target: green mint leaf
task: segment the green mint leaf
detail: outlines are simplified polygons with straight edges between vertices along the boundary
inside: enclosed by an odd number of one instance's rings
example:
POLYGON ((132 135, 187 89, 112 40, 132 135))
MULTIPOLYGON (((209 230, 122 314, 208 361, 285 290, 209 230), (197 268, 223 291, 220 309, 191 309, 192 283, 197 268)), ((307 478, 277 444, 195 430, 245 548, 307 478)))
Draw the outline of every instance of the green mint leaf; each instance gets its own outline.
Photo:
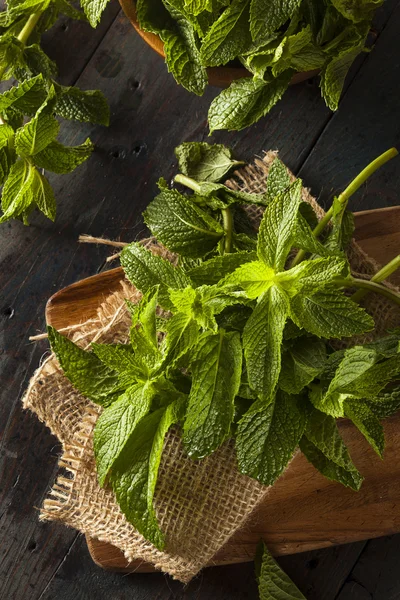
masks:
POLYGON ((163 189, 159 195, 150 203, 144 214, 145 222, 154 236, 170 250, 192 258, 199 258, 214 250, 223 235, 223 230, 220 224, 192 202, 175 190, 163 189))
POLYGON ((234 415, 234 399, 238 392, 240 384, 242 368, 242 349, 240 341, 240 334, 236 332, 226 333, 223 329, 215 334, 207 333, 200 338, 191 362, 192 383, 183 430, 183 441, 190 456, 197 459, 203 458, 213 452, 228 438, 234 415))
POLYGON ((20 217, 30 208, 34 201, 32 187, 35 169, 29 162, 23 159, 18 159, 11 167, 3 188, 1 202, 3 214, 0 219, 0 223, 12 218, 20 217))
POLYGON ((240 266, 231 274, 226 277, 220 284, 222 290, 226 290, 229 294, 232 286, 232 294, 237 295, 243 295, 236 291, 238 285, 244 291, 247 298, 252 299, 256 299, 269 289, 275 283, 275 271, 264 263, 260 261, 248 262, 240 266))
POLYGON ((372 400, 367 400, 366 402, 373 414, 380 419, 386 418, 391 416, 397 412, 400 408, 400 388, 398 387, 390 391, 381 393, 373 398, 372 400))
POLYGON ((47 147, 34 155, 33 159, 36 166, 59 174, 65 174, 71 172, 89 158, 94 148, 89 138, 82 144, 77 146, 67 147, 56 141, 51 142, 47 147))
POLYGON ((174 366, 196 343, 198 338, 199 326, 197 322, 193 319, 191 315, 178 312, 169 319, 166 325, 165 357, 163 365, 174 366))
POLYGON ((264 543, 260 542, 257 551, 255 561, 255 568, 260 600, 306 600, 303 595, 275 561, 264 543))
POLYGON ((105 365, 110 369, 118 372, 119 380, 123 386, 129 386, 140 380, 146 379, 147 371, 140 362, 135 354, 131 345, 111 344, 100 344, 92 343, 91 346, 94 353, 100 360, 105 365))
POLYGON ((346 204, 340 202, 336 196, 333 201, 333 214, 331 220, 332 228, 325 242, 326 247, 329 249, 345 251, 352 238, 354 231, 354 214, 346 210, 346 204))
POLYGON ((257 79, 245 78, 234 81, 229 87, 221 92, 211 103, 208 114, 210 132, 221 129, 234 130, 240 130, 249 126, 267 114, 283 95, 289 84, 293 72, 289 70, 284 72, 274 79, 267 81, 257 79))
POLYGON ((331 286, 337 276, 346 276, 349 272, 349 266, 345 259, 337 257, 329 258, 318 258, 301 262, 300 264, 286 271, 282 271, 276 275, 276 279, 283 288, 292 294, 299 292, 302 294, 312 294, 317 291, 323 291, 327 286, 331 286))
POLYGON ((379 420, 365 402, 347 400, 344 404, 344 411, 346 416, 351 419, 354 424, 364 436, 369 443, 378 455, 383 459, 383 454, 385 445, 385 441, 383 428, 379 420))
POLYGON ((256 260, 257 257, 255 252, 237 252, 215 257, 203 262, 198 266, 188 270, 187 274, 190 278, 197 286, 206 285, 211 285, 216 284, 228 274, 231 273, 241 265, 256 260))
POLYGON ((278 384, 280 388, 290 394, 297 394, 316 377, 323 371, 326 361, 326 348, 324 342, 320 340, 311 338, 302 337, 297 339, 293 345, 282 354, 282 364, 278 384))
POLYGON ((57 85, 57 101, 55 107, 56 114, 66 119, 103 125, 109 125, 109 121, 110 113, 108 104, 106 99, 102 92, 98 90, 93 90, 83 91, 76 87, 69 87, 57 85))
POLYGON ((215 66, 224 65, 233 60, 240 55, 250 46, 252 41, 249 29, 249 1, 237 0, 233 0, 233 2, 222 12, 220 16, 213 24, 205 37, 202 41, 200 55, 202 63, 207 66, 215 66))
POLYGON ((58 122, 53 115, 49 113, 50 108, 54 101, 54 89, 52 85, 46 100, 38 110, 33 118, 24 126, 17 130, 15 140, 16 152, 22 156, 30 156, 39 152, 48 146, 57 136, 60 127, 58 122))
POLYGON ((143 294, 152 289, 155 285, 159 285, 159 296, 158 300, 161 306, 165 308, 171 308, 172 304, 169 298, 167 288, 178 289, 183 288, 190 285, 190 280, 186 274, 179 268, 174 267, 169 261, 153 254, 138 243, 135 242, 124 248, 121 254, 121 264, 127 277, 133 285, 137 287, 143 294))
POLYGON ((105 9, 107 5, 109 0, 81 0, 80 3, 89 22, 91 26, 95 28, 98 24, 100 22, 101 16, 105 9))
POLYGON ((174 31, 164 30, 160 33, 161 38, 164 43, 164 51, 168 68, 177 82, 190 91, 198 95, 202 95, 208 82, 206 70, 201 63, 200 54, 197 45, 196 35, 192 25, 181 13, 170 6, 169 11, 174 19, 176 28, 174 31))
POLYGON ((57 66, 55 62, 51 60, 38 44, 33 44, 24 48, 23 56, 24 63, 22 66, 15 70, 15 76, 20 79, 35 77, 41 74, 43 75, 45 79, 50 79, 57 75, 57 66))
POLYGON ((154 495, 165 436, 172 424, 178 423, 182 416, 184 401, 180 398, 168 406, 151 413, 140 420, 114 465, 110 475, 110 479, 118 504, 127 518, 142 535, 159 549, 163 550, 165 543, 165 538, 159 527, 153 504, 154 495))
POLYGON ((174 23, 162 0, 137 0, 135 3, 137 17, 141 30, 159 34, 165 29, 173 29, 174 23))
POLYGON ((157 349, 158 345, 156 319, 156 311, 158 303, 158 298, 159 286, 155 286, 147 291, 143 296, 132 315, 132 326, 140 325, 143 329, 143 332, 148 342, 157 349))
POLYGON ((290 19, 300 4, 300 0, 282 0, 278 2, 272 2, 269 0, 251 0, 250 11, 250 29, 253 40, 257 43, 263 43, 275 30, 280 28, 286 21, 290 19))
POLYGON ((32 199, 42 213, 51 220, 54 221, 56 216, 56 202, 53 191, 47 178, 36 169, 32 167, 32 176, 31 187, 32 199))
MULTIPOLYGON (((299 55, 304 48, 311 42, 312 36, 310 26, 308 25, 293 35, 286 35, 283 39, 280 45, 275 51, 272 63, 272 72, 273 76, 277 76, 280 73, 291 67, 293 56, 299 55)), ((325 62, 326 58, 325 56, 322 64, 325 62)))
POLYGON ((243 334, 243 344, 249 383, 262 399, 266 401, 272 399, 279 376, 281 364, 281 346, 284 328, 289 311, 288 301, 286 297, 276 286, 272 286, 259 298, 258 303, 246 324, 243 334))
POLYGON ((290 177, 288 171, 286 167, 279 158, 275 158, 269 170, 267 179, 266 194, 267 204, 285 191, 289 187, 290 183, 290 177))
POLYGON ((10 170, 16 159, 14 148, 14 130, 10 125, 6 124, 2 124, 0 127, 0 185, 4 184, 5 181, 9 174, 10 170))
POLYGON ((184 6, 187 11, 193 15, 198 16, 204 11, 212 12, 214 7, 213 6, 213 0, 184 0, 184 6))
POLYGON ((302 182, 299 178, 285 191, 268 204, 263 216, 259 229, 257 251, 259 258, 276 271, 282 271, 291 248, 295 237, 297 219, 299 206, 301 199, 302 182))
MULTIPOLYGON (((293 244, 296 248, 300 248, 308 252, 324 257, 340 252, 341 248, 339 246, 337 241, 332 238, 332 242, 329 245, 323 244, 314 236, 311 228, 303 214, 299 211, 297 218, 297 223, 295 236, 293 244)), ((301 203, 301 207, 303 207, 305 203, 301 203)), ((304 212, 304 208, 300 209, 304 212)))
POLYGON ((0 81, 4 81, 9 79, 13 76, 15 69, 24 65, 23 53, 24 47, 22 43, 15 37, 11 35, 4 35, 0 37, 0 60, 1 70, 0 81))
POLYGON ((178 160, 179 170, 185 175, 198 181, 202 181, 217 182, 224 178, 231 169, 244 164, 243 162, 234 160, 230 149, 220 144, 209 144, 202 142, 185 142, 175 148, 175 154, 178 160))
POLYGON ((347 387, 357 385, 358 381, 362 380, 366 373, 377 361, 378 356, 374 350, 360 346, 356 346, 346 350, 342 360, 338 366, 334 376, 330 383, 326 394, 327 396, 339 391, 346 391, 347 387))
POLYGON ((309 462, 327 478, 336 481, 355 490, 359 490, 363 479, 351 460, 349 453, 342 439, 339 434, 336 423, 334 418, 314 409, 311 413, 309 417, 304 436, 300 441, 300 449, 305 455, 309 462))
POLYGON ((272 485, 283 472, 293 455, 303 434, 306 423, 306 415, 300 404, 299 399, 294 396, 290 396, 279 390, 274 400, 268 404, 261 400, 255 402, 239 422, 236 440, 236 448, 240 472, 256 479, 265 485, 272 485))
POLYGON ((299 326, 319 337, 334 338, 350 337, 373 329, 374 325, 373 319, 360 307, 341 292, 334 289, 330 290, 326 290, 313 293, 301 293, 291 299, 291 317, 299 326))
POLYGON ((364 373, 362 377, 351 383, 346 386, 346 392, 355 396, 360 399, 364 398, 368 398, 372 399, 381 392, 386 385, 400 376, 400 354, 397 355, 380 362, 374 365, 364 373))
POLYGON ((34 114, 37 109, 43 104, 47 97, 47 90, 42 75, 39 75, 31 79, 24 81, 18 85, 9 89, 0 95, 0 112, 2 112, 11 106, 27 115, 28 114, 34 114))
POLYGON ((320 83, 322 95, 327 105, 332 111, 337 111, 346 76, 351 66, 355 59, 361 51, 360 46, 341 53, 337 56, 331 59, 322 70, 320 76, 321 78, 320 83))
POLYGON ((313 43, 310 43, 305 46, 297 53, 292 55, 290 62, 290 66, 299 72, 305 72, 320 69, 324 66, 326 59, 326 55, 320 47, 313 43))
POLYGON ((382 5, 384 0, 332 0, 332 3, 336 10, 346 18, 356 23, 365 21, 371 18, 373 13, 378 7, 382 5))
POLYGON ((113 465, 120 455, 139 421, 149 412, 154 392, 150 384, 136 384, 129 388, 110 406, 104 410, 97 421, 94 431, 93 438, 97 472, 99 482, 102 487, 109 472, 113 465))
POLYGON ((107 405, 115 399, 114 395, 121 390, 117 373, 103 364, 97 356, 93 353, 87 352, 62 335, 50 325, 48 328, 48 335, 52 351, 56 356, 65 375, 76 389, 85 396, 94 402, 101 405, 107 405))

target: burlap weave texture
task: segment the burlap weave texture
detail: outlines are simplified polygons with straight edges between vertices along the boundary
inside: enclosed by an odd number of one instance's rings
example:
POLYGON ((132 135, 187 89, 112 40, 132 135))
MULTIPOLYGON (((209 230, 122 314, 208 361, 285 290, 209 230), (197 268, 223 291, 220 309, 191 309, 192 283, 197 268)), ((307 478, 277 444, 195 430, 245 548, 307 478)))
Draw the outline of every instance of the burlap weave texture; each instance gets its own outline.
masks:
MULTIPOLYGON (((41 518, 57 520, 99 539, 113 544, 123 551, 128 560, 139 558, 149 562, 183 582, 188 582, 203 567, 211 561, 213 556, 245 522, 254 509, 268 493, 268 489, 251 479, 238 473, 233 446, 229 442, 212 456, 200 462, 191 461, 185 454, 177 431, 171 431, 166 438, 155 497, 156 513, 168 540, 166 552, 160 552, 140 535, 126 520, 119 508, 110 489, 101 489, 97 482, 92 442, 92 432, 101 409, 76 392, 62 373, 54 356, 50 356, 34 375, 24 399, 24 406, 32 410, 46 424, 62 443, 63 453, 60 463, 60 474, 41 510, 41 518)), ((107 297, 99 308, 97 318, 84 323, 69 336, 85 348, 93 340, 104 342, 128 341, 130 318, 125 306, 124 297, 136 301, 141 295, 131 286, 124 282, 120 290, 107 297)), ((238 173, 229 184, 251 192, 262 192, 265 188, 267 173, 275 154, 271 152, 238 173)), ((400 315, 386 299, 371 294, 364 303, 375 319, 378 333, 400 324, 400 315)), ((353 271, 360 276, 372 275, 378 267, 354 242, 348 252, 353 271)), ((322 209, 304 188, 303 199, 311 203, 319 216, 323 215, 322 209)), ((252 215, 255 224, 259 223, 260 213, 257 209, 252 215)))

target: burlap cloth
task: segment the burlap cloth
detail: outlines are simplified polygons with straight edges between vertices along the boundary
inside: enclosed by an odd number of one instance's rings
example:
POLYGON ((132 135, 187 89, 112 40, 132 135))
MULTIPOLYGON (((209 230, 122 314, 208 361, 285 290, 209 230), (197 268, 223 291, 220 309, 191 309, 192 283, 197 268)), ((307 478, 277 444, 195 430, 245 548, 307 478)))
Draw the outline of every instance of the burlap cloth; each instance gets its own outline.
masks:
MULTIPOLYGON (((233 443, 227 443, 210 457, 202 461, 193 462, 185 454, 177 431, 171 431, 166 438, 155 496, 155 505, 158 518, 167 539, 167 549, 162 553, 144 539, 125 518, 115 500, 111 489, 101 489, 97 482, 92 440, 92 432, 101 409, 76 392, 61 371, 57 361, 52 354, 34 374, 23 400, 24 407, 35 412, 62 444, 63 453, 59 463, 60 473, 40 512, 40 518, 44 520, 57 520, 104 542, 109 542, 122 550, 128 560, 143 559, 183 582, 188 582, 203 567, 211 562, 214 555, 245 522, 252 512, 268 493, 268 489, 252 479, 238 473, 233 443)), ((98 310, 97 318, 89 320, 70 332, 71 339, 85 347, 93 340, 104 342, 126 342, 129 336, 130 317, 125 307, 124 297, 136 301, 141 295, 129 283, 123 282, 119 291, 108 296, 98 310)), ((228 185, 250 192, 264 192, 269 168, 276 154, 270 151, 262 159, 256 159, 253 164, 237 172, 228 185)), ((368 295, 366 306, 375 319, 378 333, 400 324, 400 315, 386 299, 376 295, 368 295)), ((349 254, 353 270, 360 276, 372 275, 378 266, 353 242, 349 254)), ((311 203, 319 216, 325 214, 305 188, 302 199, 311 203)), ((256 226, 260 218, 260 212, 257 208, 251 215, 256 226)))

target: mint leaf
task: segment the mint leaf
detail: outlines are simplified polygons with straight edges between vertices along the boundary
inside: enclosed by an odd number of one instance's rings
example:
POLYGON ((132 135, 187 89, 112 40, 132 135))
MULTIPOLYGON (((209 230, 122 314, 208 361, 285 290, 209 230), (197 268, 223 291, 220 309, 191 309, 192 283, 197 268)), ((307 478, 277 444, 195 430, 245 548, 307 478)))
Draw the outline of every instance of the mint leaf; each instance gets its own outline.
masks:
POLYGON ((282 570, 269 552, 265 543, 261 542, 258 546, 255 561, 255 568, 260 600, 306 600, 302 593, 298 589, 286 574, 282 570))
POLYGON ((302 337, 297 339, 293 345, 282 354, 282 365, 278 383, 280 388, 290 394, 297 394, 316 377, 323 371, 326 361, 326 352, 325 343, 321 340, 310 338, 302 337))
POLYGON ((18 85, 9 89, 0 95, 0 112, 1 112, 12 106, 16 109, 21 111, 25 114, 33 114, 43 103, 47 97, 47 90, 42 75, 39 75, 31 79, 24 81, 18 85))
POLYGON ((344 411, 346 416, 351 419, 354 424, 360 431, 378 455, 382 458, 385 445, 384 433, 383 428, 378 418, 368 406, 364 402, 347 400, 344 404, 344 411))
POLYGON ((342 439, 339 434, 334 418, 314 409, 311 413, 309 417, 304 436, 300 442, 300 448, 310 462, 327 478, 336 481, 355 490, 359 490, 363 479, 351 460, 349 453, 342 439))
POLYGON ((234 81, 229 87, 221 92, 211 103, 208 114, 210 132, 221 129, 234 130, 240 130, 254 123, 267 114, 283 95, 289 84, 292 74, 292 70, 287 70, 275 78, 268 81, 257 79, 245 78, 234 81))
POLYGON ((2 209, 4 213, 0 219, 0 223, 5 221, 10 218, 20 217, 30 208, 34 201, 32 187, 35 169, 29 162, 23 159, 18 159, 11 167, 3 188, 1 202, 2 209))
POLYGON ((346 18, 356 23, 371 18, 372 14, 377 8, 383 4, 383 0, 332 0, 332 3, 336 10, 342 14, 346 18))
POLYGON ((56 356, 64 373, 78 391, 94 402, 101 405, 108 405, 112 401, 116 399, 114 396, 117 392, 122 392, 117 373, 103 364, 97 356, 93 353, 87 352, 62 335, 53 327, 48 326, 48 335, 52 351, 56 356))
POLYGON ((202 95, 207 84, 207 72, 201 63, 200 54, 197 46, 195 33, 192 26, 179 11, 169 7, 169 11, 174 19, 176 24, 177 31, 162 30, 160 35, 164 44, 164 51, 168 68, 177 82, 182 85, 188 90, 198 95, 202 95))
MULTIPOLYGON (((110 111, 106 98, 100 90, 93 90, 83 91, 76 87, 69 87, 57 85, 57 101, 54 109, 57 114, 66 119, 103 125, 109 125, 110 111)), ((105 0, 105 4, 109 1, 105 0)))
POLYGON ((297 324, 318 337, 333 338, 349 337, 355 335, 371 330, 374 326, 374 321, 365 311, 342 293, 334 289, 327 289, 323 291, 318 291, 314 294, 310 293, 299 294, 291 299, 291 314, 292 318, 297 324))
POLYGON ((175 154, 178 160, 179 170, 185 175, 198 181, 202 181, 217 182, 224 178, 231 169, 244 164, 243 162, 234 160, 230 149, 220 144, 209 144, 202 142, 185 142, 175 148, 175 154))
POLYGON ((221 329, 217 334, 207 333, 200 338, 191 361, 192 383, 184 425, 183 441, 189 455, 196 459, 202 458, 212 453, 227 439, 234 416, 234 399, 239 390, 242 367, 242 351, 239 332, 226 333, 221 329))
POLYGON ((53 221, 55 220, 56 212, 56 202, 53 191, 46 177, 43 175, 36 169, 32 167, 31 169, 32 175, 31 188, 32 200, 46 217, 53 221))
POLYGON ((183 288, 190 284, 190 280, 182 270, 173 266, 171 262, 153 254, 138 243, 135 242, 124 248, 121 254, 121 264, 127 277, 131 282, 135 286, 143 293, 145 293, 152 289, 155 285, 159 285, 159 303, 165 308, 170 308, 172 305, 166 288, 178 289, 183 288))
POLYGON ((361 51, 361 47, 356 47, 341 53, 337 56, 332 58, 321 71, 321 79, 320 83, 322 95, 327 105, 332 111, 336 111, 338 108, 340 98, 348 71, 355 59, 361 51))
POLYGON ((180 399, 175 401, 167 407, 159 409, 142 418, 138 423, 120 455, 115 462, 110 475, 110 479, 118 504, 126 517, 143 536, 161 550, 164 548, 165 542, 164 536, 159 527, 153 505, 153 499, 165 435, 173 423, 178 423, 182 416, 184 401, 180 399))
POLYGON ((238 296, 241 296, 240 292, 234 291, 238 286, 243 289, 247 298, 252 299, 256 299, 269 289, 275 283, 275 273, 273 269, 260 261, 254 261, 245 263, 239 267, 231 274, 226 277, 221 283, 221 289, 238 296))
POLYGON ((89 158, 94 148, 92 143, 88 137, 83 144, 71 147, 65 146, 56 141, 52 142, 42 150, 34 155, 34 161, 36 166, 59 174, 63 174, 71 172, 89 158))
POLYGON ((196 344, 198 336, 199 327, 195 320, 191 315, 178 312, 169 319, 166 325, 165 360, 163 364, 173 366, 196 344))
POLYGON ((383 392, 376 396, 371 400, 367 400, 365 401, 374 415, 381 419, 389 417, 396 413, 400 408, 400 389, 398 386, 392 390, 387 392, 383 392))
POLYGON ((60 127, 58 121, 49 112, 51 106, 54 101, 54 89, 52 85, 45 101, 38 110, 33 118, 24 126, 17 130, 15 138, 15 145, 17 153, 23 156, 30 156, 39 152, 48 146, 57 136, 60 127))
POLYGON ((214 249, 223 235, 223 229, 219 223, 196 205, 175 190, 163 189, 159 195, 150 203, 144 214, 146 224, 154 235, 171 251, 193 258, 200 258, 214 249))
POLYGON ((110 369, 116 371, 118 374, 121 385, 130 386, 140 380, 146 379, 146 372, 133 350, 132 345, 125 345, 117 344, 113 345, 92 343, 91 345, 93 352, 100 360, 100 361, 110 369))
POLYGON ((2 124, 0 127, 0 185, 4 184, 6 179, 9 174, 11 167, 14 163, 16 158, 14 148, 14 131, 12 127, 7 124, 2 124))
POLYGON ((272 398, 279 376, 281 364, 281 346, 284 328, 289 311, 288 301, 286 297, 277 286, 272 286, 259 298, 258 303, 248 320, 243 332, 243 344, 249 383, 262 399, 266 401, 272 398))
POLYGON ((400 376, 400 353, 383 361, 379 362, 366 371, 362 377, 346 386, 346 392, 355 396, 358 398, 370 398, 372 399, 381 392, 386 385, 400 376))
POLYGON ((204 285, 211 285, 216 284, 228 274, 233 272, 238 267, 243 264, 253 261, 257 258, 255 252, 236 252, 234 253, 226 254, 221 256, 217 256, 213 258, 203 262, 198 266, 188 270, 187 274, 190 278, 197 286, 204 285))
POLYGON ((233 60, 242 53, 250 46, 252 41, 249 29, 249 1, 238 0, 234 0, 221 14, 219 18, 215 21, 202 41, 200 55, 202 63, 207 66, 215 66, 224 65, 233 60))
POLYGON ((303 434, 306 423, 306 415, 300 404, 299 399, 294 396, 290 396, 279 390, 275 398, 268 404, 261 400, 255 402, 239 422, 236 441, 236 448, 240 472, 256 479, 265 485, 272 485, 283 472, 294 453, 299 441, 303 434))
POLYGON ((300 4, 301 0, 282 0, 278 2, 267 0, 251 0, 250 11, 250 29, 253 40, 257 43, 263 43, 275 30, 280 28, 287 20, 291 18, 293 14, 300 4))
POLYGON ((120 455, 139 421, 149 412, 154 392, 149 384, 136 384, 129 388, 110 406, 103 411, 96 423, 93 436, 97 473, 100 485, 103 486, 106 478, 113 465, 120 455))
POLYGON ((41 74, 43 75, 45 79, 50 79, 57 75, 57 67, 54 61, 51 60, 38 44, 33 44, 24 48, 23 57, 24 62, 22 66, 16 69, 14 75, 19 79, 35 77, 41 74))
POLYGON ((203 11, 207 11, 212 12, 214 7, 213 6, 213 0, 184 0, 184 5, 186 10, 190 13, 196 16, 200 15, 203 11))
POLYGON ((109 0, 80 0, 81 7, 82 7, 86 15, 91 26, 95 28, 100 21, 101 16, 105 9, 107 5, 109 0))
POLYGON ((269 170, 267 179, 266 194, 267 204, 274 199, 288 188, 290 184, 290 177, 288 171, 286 167, 279 159, 280 158, 275 158, 269 170))
POLYGON ((295 237, 298 210, 301 199, 302 182, 298 179, 284 192, 269 203, 264 213, 259 229, 257 248, 257 253, 260 259, 276 271, 282 271, 291 248, 295 237))

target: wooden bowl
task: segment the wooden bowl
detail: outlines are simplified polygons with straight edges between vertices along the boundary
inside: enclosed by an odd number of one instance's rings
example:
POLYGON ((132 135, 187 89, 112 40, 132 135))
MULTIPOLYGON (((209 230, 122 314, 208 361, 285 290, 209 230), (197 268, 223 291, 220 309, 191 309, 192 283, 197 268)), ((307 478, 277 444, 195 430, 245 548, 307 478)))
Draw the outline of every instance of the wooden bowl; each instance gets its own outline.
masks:
MULTIPOLYGON (((137 32, 154 51, 165 60, 164 45, 159 36, 152 33, 143 31, 140 27, 137 18, 136 8, 133 0, 119 0, 121 6, 125 14, 137 32)), ((222 66, 218 67, 207 67, 209 85, 224 88, 228 87, 234 80, 253 76, 243 67, 237 67, 222 66)), ((297 84, 313 77, 318 74, 319 70, 313 70, 294 74, 289 85, 297 84)))

